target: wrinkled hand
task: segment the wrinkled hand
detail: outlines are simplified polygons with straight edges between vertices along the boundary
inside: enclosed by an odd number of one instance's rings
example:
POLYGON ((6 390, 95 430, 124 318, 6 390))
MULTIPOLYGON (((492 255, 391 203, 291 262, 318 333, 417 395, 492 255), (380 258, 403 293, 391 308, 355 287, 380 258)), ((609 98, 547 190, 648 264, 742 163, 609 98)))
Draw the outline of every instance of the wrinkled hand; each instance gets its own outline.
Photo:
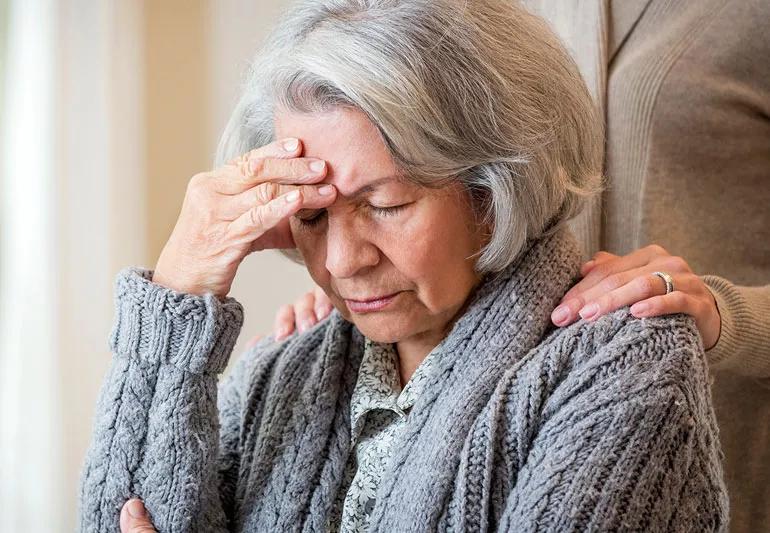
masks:
POLYGON ((299 139, 285 139, 255 149, 210 172, 197 173, 189 182, 178 220, 157 262, 152 281, 178 291, 193 294, 212 293, 219 297, 227 296, 239 265, 249 253, 270 248, 294 248, 288 218, 302 208, 315 209, 329 206, 336 198, 335 186, 320 183, 327 173, 325 161, 301 156, 303 146, 299 139))
POLYGON ((296 327, 299 332, 304 332, 329 315, 333 309, 331 301, 321 288, 315 286, 314 290, 303 295, 293 304, 288 304, 281 307, 275 317, 274 330, 274 336, 276 340, 281 340, 292 334, 296 327))
POLYGON ((694 274, 684 259, 670 254, 659 245, 650 245, 621 257, 601 250, 580 269, 583 279, 567 292, 551 315, 552 320, 556 326, 566 326, 581 318, 589 322, 620 308, 631 304, 631 314, 639 318, 681 313, 693 316, 702 338, 705 349, 713 348, 720 336, 721 320, 713 294, 698 275, 694 274), (665 272, 673 278, 674 291, 665 295, 665 282, 657 276, 653 275, 655 271, 665 272))
POLYGON ((143 504, 140 499, 131 499, 126 502, 121 510, 120 523, 121 533, 158 533, 151 522, 143 504))

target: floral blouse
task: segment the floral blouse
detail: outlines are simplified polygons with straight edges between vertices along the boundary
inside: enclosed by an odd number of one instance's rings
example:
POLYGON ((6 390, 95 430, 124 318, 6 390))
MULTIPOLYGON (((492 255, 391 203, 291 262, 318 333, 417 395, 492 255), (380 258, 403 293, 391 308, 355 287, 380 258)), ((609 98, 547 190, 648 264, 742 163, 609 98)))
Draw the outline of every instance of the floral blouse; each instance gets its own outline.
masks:
POLYGON ((335 502, 328 524, 329 531, 345 533, 366 531, 375 502, 376 493, 399 433, 407 423, 409 411, 422 391, 436 361, 436 350, 432 351, 417 368, 406 385, 401 389, 397 354, 394 345, 374 342, 366 338, 364 350, 356 384, 351 399, 351 453, 348 458, 343 483, 335 502))

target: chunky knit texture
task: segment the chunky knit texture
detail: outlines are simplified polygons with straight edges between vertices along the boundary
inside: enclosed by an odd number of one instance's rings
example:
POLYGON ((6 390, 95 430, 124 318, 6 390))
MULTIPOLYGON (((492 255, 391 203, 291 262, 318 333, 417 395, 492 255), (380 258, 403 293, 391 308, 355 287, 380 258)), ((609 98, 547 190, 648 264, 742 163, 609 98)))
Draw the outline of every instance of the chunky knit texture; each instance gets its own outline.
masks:
MULTIPOLYGON (((703 348, 692 318, 683 315, 637 320, 625 308, 591 323, 581 321, 561 330, 550 327, 549 312, 579 274, 580 254, 572 234, 562 231, 530 243, 515 265, 480 285, 468 308, 438 348, 443 352, 438 366, 417 401, 380 486, 372 516, 372 531, 578 531, 591 530, 709 531, 726 529, 727 507, 714 414, 710 403, 703 348)), ((130 268, 119 273, 116 286, 116 321, 111 340, 115 358, 99 401, 94 438, 83 469, 80 497, 80 531, 119 531, 119 510, 130 496, 142 497, 159 531, 322 531, 341 481, 350 445, 350 400, 365 343, 361 333, 336 312, 308 332, 277 344, 268 338, 247 352, 217 389, 217 373, 222 371, 241 325, 242 311, 237 301, 179 294, 150 282, 149 270, 130 268)))

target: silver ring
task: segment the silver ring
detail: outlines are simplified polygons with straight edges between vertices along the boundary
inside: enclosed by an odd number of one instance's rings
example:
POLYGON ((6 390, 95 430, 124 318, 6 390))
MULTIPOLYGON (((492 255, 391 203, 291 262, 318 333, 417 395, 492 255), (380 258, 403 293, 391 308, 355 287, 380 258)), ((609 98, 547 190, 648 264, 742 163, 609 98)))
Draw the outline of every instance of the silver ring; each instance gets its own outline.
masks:
POLYGON ((668 274, 664 272, 657 271, 652 274, 659 277, 664 281, 666 287, 666 295, 674 291, 674 285, 672 277, 668 274))

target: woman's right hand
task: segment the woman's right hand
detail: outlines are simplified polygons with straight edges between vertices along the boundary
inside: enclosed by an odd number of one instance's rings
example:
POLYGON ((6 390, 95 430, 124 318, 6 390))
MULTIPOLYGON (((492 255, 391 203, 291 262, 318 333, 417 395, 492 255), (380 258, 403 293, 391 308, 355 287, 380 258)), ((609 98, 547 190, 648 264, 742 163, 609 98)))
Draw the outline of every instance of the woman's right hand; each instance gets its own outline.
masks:
POLYGON ((336 198, 335 186, 318 184, 326 177, 326 165, 323 160, 301 157, 302 145, 298 139, 284 139, 253 150, 213 171, 196 174, 189 182, 178 220, 168 241, 162 251, 154 271, 152 281, 180 292, 201 295, 209 291, 222 299, 228 294, 238 267, 244 258, 252 252, 269 248, 291 248, 295 246, 287 219, 299 210, 328 207, 336 198))

